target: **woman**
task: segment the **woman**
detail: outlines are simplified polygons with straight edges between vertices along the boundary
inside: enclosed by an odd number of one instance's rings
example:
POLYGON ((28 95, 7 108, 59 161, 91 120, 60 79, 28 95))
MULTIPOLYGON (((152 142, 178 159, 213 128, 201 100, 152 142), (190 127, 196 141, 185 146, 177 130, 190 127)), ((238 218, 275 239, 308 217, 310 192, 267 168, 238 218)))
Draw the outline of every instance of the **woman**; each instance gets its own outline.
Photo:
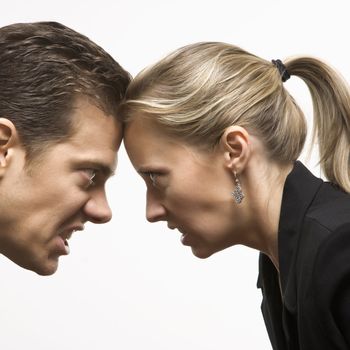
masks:
POLYGON ((258 284, 263 294, 262 311, 271 341, 274 349, 350 349, 350 194, 350 94, 347 86, 331 68, 317 59, 304 57, 269 62, 232 45, 208 42, 190 45, 176 51, 139 74, 129 87, 126 100, 120 112, 125 122, 125 146, 133 164, 147 184, 147 219, 152 222, 165 220, 171 229, 177 228, 182 234, 182 243, 190 247, 196 257, 205 258, 237 243, 260 250, 260 272, 258 284), (311 93, 314 110, 315 137, 319 145, 321 167, 329 183, 315 177, 297 160, 303 148, 307 131, 304 114, 282 84, 291 76, 297 76, 306 83, 311 93))

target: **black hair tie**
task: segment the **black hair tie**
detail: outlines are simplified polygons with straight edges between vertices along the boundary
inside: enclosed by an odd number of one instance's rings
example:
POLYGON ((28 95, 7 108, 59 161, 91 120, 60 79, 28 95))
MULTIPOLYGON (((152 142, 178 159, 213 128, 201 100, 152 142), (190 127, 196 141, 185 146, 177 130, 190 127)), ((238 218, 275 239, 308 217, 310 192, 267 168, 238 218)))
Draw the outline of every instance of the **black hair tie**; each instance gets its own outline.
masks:
POLYGON ((271 61, 278 69, 282 79, 282 83, 283 82, 287 81, 290 77, 290 75, 285 66, 282 62, 281 60, 277 59, 278 60, 273 60, 271 61))

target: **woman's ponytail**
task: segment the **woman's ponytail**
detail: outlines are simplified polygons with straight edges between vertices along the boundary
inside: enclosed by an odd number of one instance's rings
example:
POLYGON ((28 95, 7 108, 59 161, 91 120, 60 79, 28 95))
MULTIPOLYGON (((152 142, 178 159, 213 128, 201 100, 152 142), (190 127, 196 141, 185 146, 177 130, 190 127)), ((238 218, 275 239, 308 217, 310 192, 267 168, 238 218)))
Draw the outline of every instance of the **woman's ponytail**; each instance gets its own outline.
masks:
POLYGON ((324 63, 314 58, 306 57, 299 57, 292 59, 286 60, 285 65, 289 73, 302 79, 307 85, 310 91, 312 97, 314 114, 314 125, 313 142, 317 139, 319 147, 320 159, 320 166, 326 177, 332 182, 337 184, 347 192, 350 192, 350 92, 349 88, 343 79, 332 69, 324 63))

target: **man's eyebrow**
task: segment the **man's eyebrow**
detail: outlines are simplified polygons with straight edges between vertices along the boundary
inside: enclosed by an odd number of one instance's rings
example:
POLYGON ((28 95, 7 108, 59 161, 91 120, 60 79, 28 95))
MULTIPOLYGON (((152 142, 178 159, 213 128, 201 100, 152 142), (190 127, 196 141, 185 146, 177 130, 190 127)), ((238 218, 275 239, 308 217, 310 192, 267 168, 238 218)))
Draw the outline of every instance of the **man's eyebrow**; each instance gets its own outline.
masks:
POLYGON ((108 178, 115 175, 115 169, 106 164, 99 161, 90 160, 84 162, 84 166, 90 167, 95 169, 101 172, 104 176, 108 178))

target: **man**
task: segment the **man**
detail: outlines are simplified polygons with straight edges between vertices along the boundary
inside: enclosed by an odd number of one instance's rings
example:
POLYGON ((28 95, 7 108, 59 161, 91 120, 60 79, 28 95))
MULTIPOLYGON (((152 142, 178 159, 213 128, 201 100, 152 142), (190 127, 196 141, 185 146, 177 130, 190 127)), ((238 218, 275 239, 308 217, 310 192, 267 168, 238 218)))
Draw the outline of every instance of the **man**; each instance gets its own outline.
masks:
POLYGON ((18 265, 42 275, 52 275, 57 269, 59 256, 69 254, 68 240, 74 231, 83 230, 85 222, 104 223, 111 219, 111 212, 106 199, 104 184, 116 167, 116 156, 121 140, 121 126, 116 117, 116 110, 130 80, 130 75, 101 48, 84 36, 58 23, 52 22, 16 24, 0 28, 0 252, 18 265))

